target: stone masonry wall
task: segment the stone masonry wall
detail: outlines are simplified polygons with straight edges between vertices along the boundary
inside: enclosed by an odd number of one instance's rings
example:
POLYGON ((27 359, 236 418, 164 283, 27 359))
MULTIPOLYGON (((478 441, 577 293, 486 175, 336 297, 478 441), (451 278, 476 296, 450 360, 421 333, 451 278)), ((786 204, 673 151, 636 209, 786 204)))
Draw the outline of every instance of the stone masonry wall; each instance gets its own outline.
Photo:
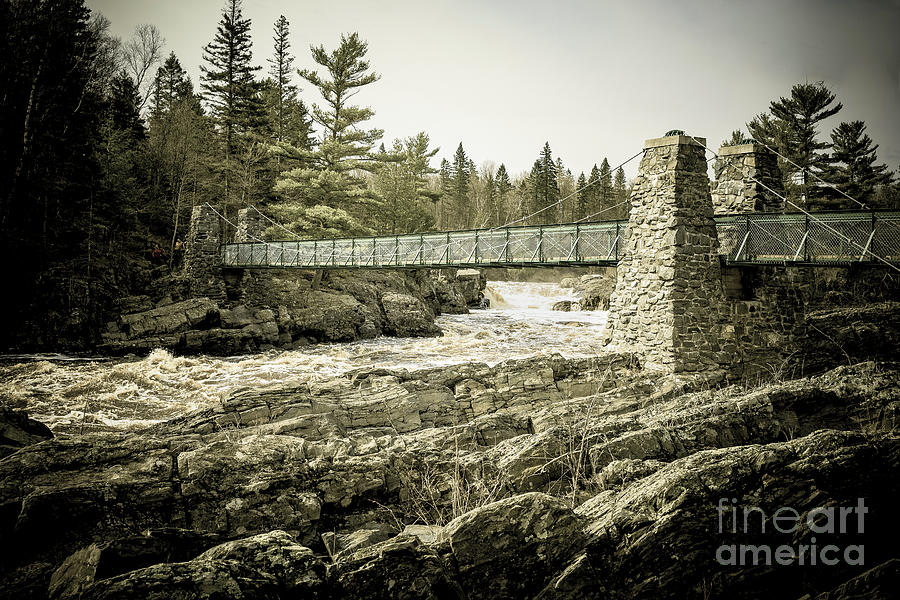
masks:
POLYGON ((780 212, 784 210, 784 202, 777 194, 784 195, 782 179, 776 155, 761 145, 755 144, 720 147, 718 153, 720 158, 715 161, 714 166, 715 180, 712 185, 711 195, 716 214, 729 214, 759 212, 780 212))
MULTIPOLYGON (((808 315, 814 311, 853 307, 863 307, 886 301, 900 301, 900 275, 876 265, 857 265, 825 268, 821 267, 772 265, 729 267, 729 279, 738 278, 741 290, 728 300, 727 313, 729 321, 725 328, 733 331, 737 349, 732 361, 731 376, 753 379, 804 375, 810 366, 803 361, 811 338, 828 336, 808 326, 808 315)), ((835 343, 833 351, 840 353, 839 344, 835 343)), ((859 331, 862 337, 871 332, 859 331)))
POLYGON ((617 350, 634 351, 643 356, 645 367, 672 372, 688 372, 716 368, 729 362, 736 351, 733 342, 722 338, 724 305, 717 239, 703 147, 688 136, 672 136, 648 141, 633 188, 625 254, 618 266, 616 287, 611 299, 608 326, 603 335, 604 341, 617 350))
MULTIPOLYGON (((261 306, 267 304, 267 294, 272 286, 272 274, 269 270, 259 269, 245 269, 241 271, 238 285, 239 301, 250 306, 261 306)), ((267 225, 263 217, 254 209, 248 208, 238 210, 237 227, 234 239, 235 243, 246 242, 254 242, 262 239, 267 225)))
POLYGON ((193 208, 191 220, 186 246, 184 261, 185 276, 189 282, 189 290, 192 297, 207 297, 216 302, 225 300, 226 296, 225 284, 222 273, 220 251, 221 234, 219 218, 209 206, 201 205, 193 208))

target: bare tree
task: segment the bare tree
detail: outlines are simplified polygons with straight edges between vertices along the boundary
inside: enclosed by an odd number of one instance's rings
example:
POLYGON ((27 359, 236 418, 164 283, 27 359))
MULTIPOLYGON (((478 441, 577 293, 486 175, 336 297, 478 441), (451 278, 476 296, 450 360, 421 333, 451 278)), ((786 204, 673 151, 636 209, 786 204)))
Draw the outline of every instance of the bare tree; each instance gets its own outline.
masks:
POLYGON ((147 24, 137 26, 131 39, 124 43, 122 47, 123 60, 127 71, 134 81, 139 91, 139 108, 143 109, 152 92, 153 86, 153 78, 150 74, 153 68, 160 62, 163 48, 165 41, 156 26, 147 24))

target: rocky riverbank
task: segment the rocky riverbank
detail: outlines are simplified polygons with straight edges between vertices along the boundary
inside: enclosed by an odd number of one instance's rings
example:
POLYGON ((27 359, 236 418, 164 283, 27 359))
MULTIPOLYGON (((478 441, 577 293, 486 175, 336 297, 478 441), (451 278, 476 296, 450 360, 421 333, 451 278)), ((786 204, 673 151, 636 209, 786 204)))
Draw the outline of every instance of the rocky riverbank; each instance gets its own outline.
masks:
POLYGON ((228 296, 234 300, 216 302, 208 298, 188 298, 184 283, 174 279, 161 286, 163 292, 156 297, 140 296, 123 299, 119 303, 122 314, 107 324, 99 351, 106 354, 145 353, 157 348, 170 349, 179 353, 224 355, 245 354, 274 348, 291 349, 318 342, 342 342, 388 335, 406 337, 441 335, 434 321, 435 315, 466 313, 469 306, 479 307, 486 281, 479 271, 364 271, 352 273, 334 272, 283 272, 266 275, 265 285, 257 285, 251 302, 245 302, 239 290, 228 296))
MULTIPOLYGON (((419 371, 364 369, 315 383, 299 382, 235 390, 218 405, 138 432, 23 439, 21 449, 0 460, 0 598, 74 598, 662 598, 707 597, 748 598, 887 598, 898 582, 895 500, 898 493, 900 374, 895 337, 884 334, 881 344, 827 349, 827 344, 812 345, 817 374, 793 380, 770 379, 760 386, 725 385, 726 373, 713 371, 687 377, 646 372, 632 355, 613 354, 590 359, 536 358, 489 366, 476 364, 419 371), (814 552, 828 562, 722 565, 732 545, 814 552), (747 528, 726 526, 733 507, 772 515, 783 507, 797 512, 803 525, 785 534, 751 519, 747 528), (850 512, 852 528, 833 534, 804 520, 811 513, 850 511, 863 499, 864 531, 857 530, 857 513, 850 512), (839 549, 836 565, 821 549, 829 544, 839 549)), ((866 322, 892 323, 883 309, 836 314, 842 331, 864 331, 866 322)))

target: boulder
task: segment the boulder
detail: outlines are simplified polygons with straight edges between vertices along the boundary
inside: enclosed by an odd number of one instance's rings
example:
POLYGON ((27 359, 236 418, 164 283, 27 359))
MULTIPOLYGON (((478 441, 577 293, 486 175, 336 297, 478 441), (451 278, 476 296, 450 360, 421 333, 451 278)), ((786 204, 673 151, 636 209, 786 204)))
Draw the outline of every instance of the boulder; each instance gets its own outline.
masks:
POLYGON ((568 312, 572 310, 573 306, 573 302, 568 300, 560 301, 553 304, 552 309, 554 311, 559 311, 568 312))
POLYGON ((52 438, 53 434, 46 425, 29 417, 24 411, 13 409, 0 403, 0 458, 17 451, 21 448, 52 438))
POLYGON ((194 298, 141 312, 123 315, 117 320, 118 329, 126 335, 128 339, 174 333, 191 329, 202 329, 213 325, 219 321, 219 309, 217 304, 207 298, 194 298))
POLYGON ((216 546, 190 561, 158 564, 95 582, 84 590, 81 598, 93 600, 144 598, 149 600, 211 598, 224 600, 254 598, 272 598, 291 597, 318 598, 324 595, 325 565, 308 549, 298 544, 284 531, 274 531, 216 546))
POLYGON ((581 298, 580 303, 582 310, 609 310, 610 297, 615 288, 615 277, 611 277, 603 275, 585 275, 580 280, 578 288, 581 292, 581 298))
MULTIPOLYGON (((896 522, 893 511, 900 484, 895 476, 900 463, 900 438, 892 434, 866 435, 861 433, 822 430, 802 438, 765 445, 748 445, 699 452, 675 461, 617 492, 602 492, 576 509, 577 514, 588 519, 589 559, 601 587, 634 598, 681 598, 704 594, 710 597, 796 599, 813 590, 826 591, 865 572, 870 566, 895 557, 896 522), (805 525, 813 511, 830 509, 835 515, 861 504, 865 511, 851 511, 843 527, 834 519, 832 531, 820 518, 818 532, 805 525), (772 527, 772 515, 784 507, 799 518, 778 528, 772 527), (846 548, 863 544, 864 565, 847 558, 846 548), (821 562, 821 548, 834 544, 836 562, 827 564, 821 562), (786 563, 776 562, 775 551, 783 546, 795 556, 786 563), (806 547, 806 562, 801 565, 797 557, 806 547), (818 554, 813 565, 810 552, 818 554), (745 525, 744 514, 752 515, 745 525), (767 515, 764 526, 761 514, 767 515)), ((582 598, 581 592, 554 597, 582 598)))
POLYGON ((440 537, 441 542, 448 544, 458 570, 458 580, 469 599, 514 598, 528 597, 545 586, 555 573, 563 567, 584 545, 583 518, 575 514, 565 501, 542 493, 532 492, 491 503, 464 514, 446 525, 440 537))
POLYGON ((321 341, 351 341, 357 339, 367 319, 371 319, 369 310, 352 296, 346 294, 332 293, 321 291, 308 291, 303 299, 303 305, 291 307, 292 324, 290 333, 295 336, 321 341))
POLYGON ((48 592, 52 600, 61 600, 79 598, 83 591, 96 581, 106 579, 163 562, 180 562, 190 560, 221 541, 214 535, 198 533, 191 530, 168 528, 159 530, 148 530, 142 535, 91 544, 75 552, 67 558, 51 577, 48 592))
POLYGON ((454 285, 454 280, 442 274, 436 277, 433 281, 435 299, 439 312, 443 314, 464 314, 468 313, 467 300, 456 285, 454 285))
POLYGON ((467 597, 455 580, 452 567, 432 549, 424 545, 415 537, 399 536, 340 558, 328 572, 333 582, 332 597, 353 600, 383 599, 400 600, 463 600, 467 597))
POLYGON ((474 269, 459 269, 456 274, 457 288, 462 296, 467 306, 472 307, 480 307, 483 296, 483 291, 487 284, 487 279, 480 270, 474 269))
POLYGON ((395 530, 387 524, 381 523, 368 523, 357 529, 347 533, 326 532, 322 534, 322 540, 329 555, 334 558, 343 553, 351 553, 361 549, 386 540, 394 536, 395 530))
POLYGON ((385 316, 385 332, 399 337, 423 337, 440 335, 440 330, 434 323, 434 315, 420 300, 409 295, 394 293, 384 294, 381 301, 385 316))

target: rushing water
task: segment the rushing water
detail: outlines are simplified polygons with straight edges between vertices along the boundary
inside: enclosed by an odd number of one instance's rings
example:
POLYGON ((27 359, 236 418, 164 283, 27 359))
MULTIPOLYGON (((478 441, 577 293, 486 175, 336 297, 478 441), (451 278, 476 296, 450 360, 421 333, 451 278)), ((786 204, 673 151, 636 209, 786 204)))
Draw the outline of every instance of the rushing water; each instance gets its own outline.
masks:
POLYGON ((218 402, 234 388, 282 381, 315 380, 365 366, 419 368, 475 361, 493 364, 506 359, 554 353, 572 357, 593 355, 599 352, 599 335, 607 316, 605 312, 559 312, 550 310, 555 301, 575 299, 570 291, 549 283, 490 282, 485 293, 493 307, 463 315, 442 315, 436 320, 445 335, 435 338, 382 338, 349 343, 315 345, 296 351, 271 351, 247 356, 224 358, 203 356, 177 357, 162 349, 140 360, 67 359, 61 356, 6 357, 0 367, 0 397, 15 406, 26 408, 30 414, 60 432, 139 428, 218 402))

